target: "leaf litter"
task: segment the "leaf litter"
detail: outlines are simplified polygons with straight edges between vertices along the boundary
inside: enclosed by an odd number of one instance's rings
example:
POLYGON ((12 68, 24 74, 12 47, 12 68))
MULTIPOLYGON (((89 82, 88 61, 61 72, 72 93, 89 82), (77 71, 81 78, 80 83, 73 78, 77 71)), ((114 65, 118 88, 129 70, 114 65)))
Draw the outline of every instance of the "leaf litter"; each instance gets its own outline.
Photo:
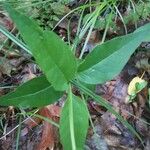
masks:
MULTIPOLYGON (((150 113, 147 103, 148 95, 148 87, 146 87, 136 95, 133 102, 129 103, 126 103, 126 99, 128 96, 128 88, 130 83, 136 76, 140 77, 144 71, 146 72, 143 77, 144 80, 149 81, 150 71, 150 66, 149 61, 150 55, 149 51, 144 51, 140 52, 137 52, 136 55, 131 58, 126 66, 118 76, 114 80, 109 81, 102 85, 97 85, 95 92, 100 95, 112 104, 118 113, 120 113, 123 117, 125 119, 129 121, 143 138, 145 145, 145 150, 149 150, 150 144, 150 124, 147 123, 150 119, 149 115, 150 113)), ((127 149, 131 150, 135 149, 138 150, 142 150, 142 146, 136 138, 117 120, 115 116, 108 112, 103 108, 91 100, 88 104, 90 111, 92 120, 95 127, 95 133, 92 128, 89 129, 85 147, 86 150, 109 150, 120 150, 122 149, 127 150, 127 149)), ((58 129, 43 119, 34 116, 30 117, 28 116, 23 122, 21 126, 21 132, 19 142, 19 147, 23 150, 44 150, 48 149, 61 150, 62 148, 59 141, 58 129)), ((0 75, 1 87, 12 86, 12 89, 0 89, 0 96, 1 96, 13 89, 18 85, 27 81, 37 76, 41 75, 41 71, 35 63, 31 61, 31 56, 24 57, 23 55, 15 56, 8 53, 6 58, 0 55, 1 64, 0 65, 0 75)), ((14 108, 8 111, 8 108, 0 107, 0 111, 1 117, 0 121, 1 123, 0 134, 2 138, 0 140, 0 149, 3 150, 7 149, 11 150, 15 149, 16 140, 14 140, 17 134, 16 127, 18 123, 17 121, 17 117, 15 113, 21 111, 14 108), (9 135, 4 136, 11 131, 9 135)), ((46 117, 58 123, 60 115, 61 107, 65 101, 63 100, 58 103, 53 105, 49 105, 41 109, 36 113, 42 116, 46 117)), ((85 50, 85 55, 90 52, 93 47, 99 42, 101 41, 102 37, 96 36, 103 31, 95 30, 92 35, 89 41, 85 50)), ((56 32, 65 40, 67 39, 67 29, 66 27, 68 20, 59 25, 56 32)), ((9 18, 3 14, 0 22, 11 32, 13 25, 9 18)), ((77 29, 77 22, 72 22, 71 30, 72 28, 71 36, 74 37, 77 29)), ((6 37, 0 34, 0 40, 5 42, 6 37)), ((117 32, 109 32, 109 37, 113 36, 117 32)), ((73 2, 72 5, 76 5, 85 1, 73 2)), ((82 42, 79 46, 79 50, 82 44, 82 42)), ((4 48, 3 51, 7 51, 4 48)))

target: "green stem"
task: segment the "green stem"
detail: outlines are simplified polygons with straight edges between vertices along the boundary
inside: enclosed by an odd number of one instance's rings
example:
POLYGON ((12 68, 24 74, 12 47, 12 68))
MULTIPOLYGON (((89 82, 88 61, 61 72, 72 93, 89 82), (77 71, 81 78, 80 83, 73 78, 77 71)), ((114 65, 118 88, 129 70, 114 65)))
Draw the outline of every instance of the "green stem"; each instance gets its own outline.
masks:
POLYGON ((72 146, 72 150, 76 150, 75 136, 74 129, 74 121, 73 117, 74 119, 73 114, 73 103, 72 90, 71 85, 69 85, 68 96, 68 100, 70 101, 69 104, 70 105, 69 108, 69 117, 70 131, 71 140, 72 146))
POLYGON ((91 116, 87 107, 87 104, 85 99, 83 93, 81 93, 81 96, 84 103, 86 107, 88 114, 91 125, 93 129, 93 131, 96 135, 96 131, 92 120, 91 116))

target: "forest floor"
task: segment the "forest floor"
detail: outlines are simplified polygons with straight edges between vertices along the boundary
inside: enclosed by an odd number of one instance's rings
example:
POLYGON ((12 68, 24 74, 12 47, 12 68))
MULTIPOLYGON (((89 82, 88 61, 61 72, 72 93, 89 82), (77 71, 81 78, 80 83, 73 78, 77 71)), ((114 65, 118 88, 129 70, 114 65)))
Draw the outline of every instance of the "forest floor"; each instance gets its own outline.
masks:
MULTIPOLYGON (((96 133, 94 133, 92 127, 88 130, 88 134, 85 146, 85 150, 150 150, 150 105, 148 101, 149 97, 148 90, 148 86, 138 93, 133 102, 127 103, 128 94, 127 90, 130 83, 134 77, 138 76, 149 82, 150 72, 150 43, 142 43, 142 44, 130 59, 120 74, 112 80, 103 84, 96 85, 94 90, 96 94, 100 95, 112 104, 117 112, 132 125, 142 138, 144 146, 141 143, 132 133, 109 112, 91 99, 89 99, 88 106, 96 133)), ((0 106, 0 150, 13 150, 17 149, 22 150, 61 150, 62 148, 60 143, 58 129, 44 120, 39 118, 19 115, 32 110, 21 110, 17 108, 0 106)), ((41 75, 41 71, 37 65, 33 61, 31 56, 15 45, 0 32, 0 43, 6 43, 6 46, 0 45, 0 97, 11 91, 17 86, 22 84, 33 78, 41 75)), ((65 100, 64 96, 60 101, 54 104, 46 106, 38 110, 37 114, 51 119, 58 122, 59 121, 61 108, 65 100)), ((92 32, 85 51, 85 57, 97 43, 101 42, 104 30, 94 29, 92 32)), ((6 13, 0 11, 0 24, 4 26, 9 31, 13 31, 13 35, 17 32, 14 25, 6 13)), ((57 27, 54 31, 63 39, 67 40, 67 28, 68 20, 64 19, 57 27)), ((74 37, 77 29, 77 21, 75 15, 70 24, 71 37, 74 37)), ((111 39, 122 34, 122 30, 118 30, 117 32, 109 32, 107 35, 107 39, 111 39)), ((149 21, 140 20, 138 27, 149 21)), ((133 25, 129 25, 128 30, 133 32, 133 25)), ((81 43, 78 48, 77 57, 79 54, 79 50, 82 45, 81 43)), ((120 29, 124 28, 121 25, 120 29)))

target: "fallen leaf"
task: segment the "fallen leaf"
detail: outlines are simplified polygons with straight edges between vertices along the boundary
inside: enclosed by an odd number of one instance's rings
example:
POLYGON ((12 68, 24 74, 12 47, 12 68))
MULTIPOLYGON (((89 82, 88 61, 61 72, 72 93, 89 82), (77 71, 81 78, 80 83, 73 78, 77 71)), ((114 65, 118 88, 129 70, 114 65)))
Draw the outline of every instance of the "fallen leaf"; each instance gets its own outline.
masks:
POLYGON ((2 74, 6 74, 6 75, 10 76, 11 70, 12 70, 12 66, 10 65, 9 60, 3 57, 0 57, 0 71, 2 74))
MULTIPOLYGON (((56 129, 57 128, 53 126, 53 125, 46 121, 40 118, 34 117, 30 118, 32 119, 26 121, 25 123, 26 127, 21 131, 21 136, 24 136, 29 133, 28 129, 32 129, 34 127, 38 125, 43 121, 43 123, 42 136, 40 141, 38 145, 37 146, 36 150, 46 150, 48 148, 53 149, 57 138, 56 129)), ((56 122, 58 122, 58 119, 60 115, 61 108, 57 106, 53 105, 49 105, 47 106, 42 108, 38 111, 38 115, 40 115, 47 118, 52 120, 56 122)))
POLYGON ((147 82, 143 79, 138 77, 134 77, 136 78, 133 78, 129 84, 128 89, 128 94, 131 95, 135 94, 142 90, 147 84, 147 82), (144 85, 142 87, 138 88, 137 89, 137 84, 142 85, 144 85))
MULTIPOLYGON (((44 124, 42 135, 41 142, 38 144, 37 149, 38 150, 46 150, 47 148, 52 149, 54 148, 54 144, 57 137, 56 136, 56 127, 55 127, 51 124, 46 121, 45 120, 43 124, 44 124)), ((55 118, 60 116, 60 107, 54 105, 50 105, 44 108, 39 111, 39 114, 43 116, 53 120, 54 121, 59 121, 55 118)))
POLYGON ((47 148, 52 149, 54 148, 55 138, 55 130, 53 126, 49 123, 45 121, 44 120, 43 127, 42 137, 40 141, 40 142, 37 147, 37 150, 46 150, 47 148))

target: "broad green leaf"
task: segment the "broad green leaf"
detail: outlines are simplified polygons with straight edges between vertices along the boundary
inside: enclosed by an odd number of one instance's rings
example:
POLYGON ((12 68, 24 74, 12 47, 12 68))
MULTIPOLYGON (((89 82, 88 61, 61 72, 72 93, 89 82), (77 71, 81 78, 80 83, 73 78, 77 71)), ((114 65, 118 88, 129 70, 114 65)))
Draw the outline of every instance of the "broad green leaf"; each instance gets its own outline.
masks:
POLYGON ((24 40, 30 49, 37 62, 46 76, 48 80, 56 90, 64 90, 67 88, 67 84, 75 75, 77 66, 76 64, 76 60, 71 51, 70 47, 63 42, 56 34, 51 31, 43 31, 35 22, 24 15, 15 10, 8 5, 6 5, 5 8, 8 12, 10 16, 15 23, 21 34, 24 40))
MULTIPOLYGON (((137 32, 127 35, 113 39, 95 47, 94 49, 85 59, 80 65, 78 69, 78 79, 83 82, 90 84, 104 83, 104 82, 113 78, 120 72, 129 59, 132 54, 145 38, 150 37, 147 33, 150 31, 146 29, 147 30, 142 30, 141 32, 137 32)), ((150 25, 149 28, 150 30, 150 25)))
MULTIPOLYGON (((150 29, 150 23, 148 23, 145 25, 140 27, 136 30, 133 32, 135 33, 147 30, 149 33, 150 29)), ((150 40, 150 36, 145 36, 145 39, 143 39, 143 42, 149 42, 150 40)))
POLYGON ((84 145, 88 128, 88 111, 86 106, 83 100, 80 99, 80 98, 73 95, 70 89, 67 100, 64 106, 61 114, 60 125, 60 132, 61 142, 63 146, 64 150, 83 150, 84 145))
POLYGON ((42 76, 33 79, 25 83, 17 88, 16 91, 10 93, 0 98, 0 105, 3 106, 16 106, 25 108, 32 107, 41 107, 52 103, 59 99, 62 95, 64 93, 56 91, 54 89, 49 83, 45 77, 46 76, 42 76))
POLYGON ((135 30, 134 33, 135 33, 146 30, 150 30, 150 23, 148 23, 144 25, 135 30))

